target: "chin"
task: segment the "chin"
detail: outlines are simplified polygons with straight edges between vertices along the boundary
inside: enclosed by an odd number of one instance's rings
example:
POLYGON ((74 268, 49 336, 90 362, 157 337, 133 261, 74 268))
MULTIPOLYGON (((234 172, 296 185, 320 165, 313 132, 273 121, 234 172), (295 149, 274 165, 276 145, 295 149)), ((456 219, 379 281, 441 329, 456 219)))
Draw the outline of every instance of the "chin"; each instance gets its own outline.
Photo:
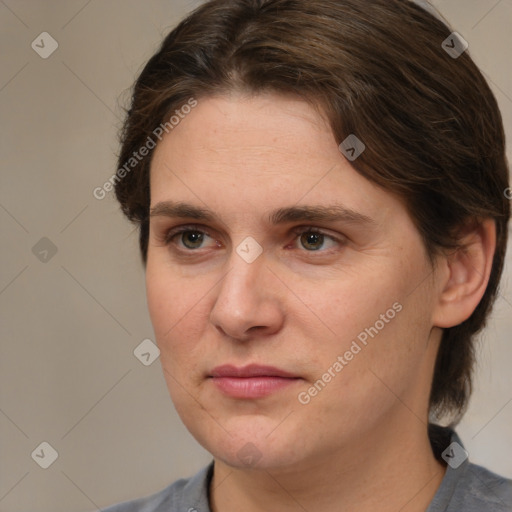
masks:
POLYGON ((306 447, 297 432, 295 434, 282 426, 276 430, 276 423, 265 417, 260 419, 248 416, 242 420, 219 422, 225 429, 224 431, 220 425, 202 422, 199 428, 186 426, 199 444, 216 458, 232 468, 243 469, 263 469, 268 470, 280 468, 296 464, 303 459, 306 447), (301 449, 297 450, 298 445, 301 449))
POLYGON ((223 446, 217 446, 209 450, 216 459, 220 460, 225 464, 235 469, 272 470, 295 466, 302 458, 303 454, 297 454, 297 450, 290 446, 282 446, 277 447, 269 445, 256 444, 252 441, 245 439, 242 443, 238 442, 234 444, 230 443, 223 446))

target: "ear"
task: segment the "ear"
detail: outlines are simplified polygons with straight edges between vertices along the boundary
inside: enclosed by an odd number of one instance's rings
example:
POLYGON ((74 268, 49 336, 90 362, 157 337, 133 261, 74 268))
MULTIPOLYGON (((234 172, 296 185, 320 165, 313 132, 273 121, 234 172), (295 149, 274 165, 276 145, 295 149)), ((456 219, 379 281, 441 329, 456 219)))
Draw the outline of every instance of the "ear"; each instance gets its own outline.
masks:
POLYGON ((463 229, 460 238, 460 248, 449 252, 438 259, 439 292, 438 301, 433 312, 433 325, 442 328, 447 328, 455 326, 468 319, 476 308, 484 294, 489 280, 496 244, 496 227, 493 219, 485 219, 463 229))

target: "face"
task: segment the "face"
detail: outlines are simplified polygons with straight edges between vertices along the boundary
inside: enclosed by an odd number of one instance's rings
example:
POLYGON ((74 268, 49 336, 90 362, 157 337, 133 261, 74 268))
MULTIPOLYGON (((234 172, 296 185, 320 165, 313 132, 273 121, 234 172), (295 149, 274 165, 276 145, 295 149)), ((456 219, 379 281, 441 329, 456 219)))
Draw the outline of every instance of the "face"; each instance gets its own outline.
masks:
POLYGON ((432 323, 436 285, 420 236, 400 200, 359 175, 341 153, 327 123, 316 109, 301 100, 270 94, 250 97, 236 95, 204 98, 156 147, 151 166, 151 218, 146 278, 149 309, 170 395, 186 427, 213 456, 236 468, 252 463, 268 469, 319 462, 326 456, 393 425, 425 418, 436 344, 432 323))

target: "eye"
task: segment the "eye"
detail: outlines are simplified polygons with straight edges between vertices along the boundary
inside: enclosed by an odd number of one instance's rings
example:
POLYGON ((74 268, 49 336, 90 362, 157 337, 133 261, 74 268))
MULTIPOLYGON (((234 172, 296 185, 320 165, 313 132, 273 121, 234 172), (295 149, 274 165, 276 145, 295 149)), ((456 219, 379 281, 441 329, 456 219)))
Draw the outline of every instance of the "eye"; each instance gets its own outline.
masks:
POLYGON ((181 233, 181 241, 186 248, 191 249, 195 249, 199 248, 203 242, 205 237, 204 233, 197 231, 186 231, 181 233))
MULTIPOLYGON (((165 245, 175 245, 180 250, 191 251, 204 248, 204 242, 209 239, 213 240, 207 232, 198 229, 190 226, 183 226, 181 227, 170 231, 166 234, 165 241, 165 245)), ((219 246, 218 242, 214 241, 214 245, 219 246)))
POLYGON ((327 234, 316 228, 310 228, 306 229, 302 228, 300 230, 296 230, 295 234, 302 247, 306 249, 308 252, 319 251, 322 249, 331 249, 339 245, 343 244, 343 240, 337 238, 331 235, 327 234))
MULTIPOLYGON (((220 247, 223 245, 206 231, 195 226, 181 226, 171 230, 165 234, 164 243, 168 246, 173 246, 177 251, 186 252, 190 252, 197 251, 209 247, 220 247)), ((329 252, 337 247, 344 245, 345 241, 342 237, 338 237, 328 234, 317 228, 308 226, 299 228, 294 231, 295 239, 292 245, 299 250, 298 244, 308 252, 320 252, 324 253, 329 252)))

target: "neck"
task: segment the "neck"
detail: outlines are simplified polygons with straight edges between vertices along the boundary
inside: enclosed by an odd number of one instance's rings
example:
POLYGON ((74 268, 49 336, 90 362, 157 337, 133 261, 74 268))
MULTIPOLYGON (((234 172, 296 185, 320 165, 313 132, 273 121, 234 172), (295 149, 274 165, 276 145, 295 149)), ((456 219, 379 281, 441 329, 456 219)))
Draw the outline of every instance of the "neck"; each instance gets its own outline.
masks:
POLYGON ((212 512, 233 512, 241 510, 248 512, 295 512, 299 510, 321 510, 325 512, 364 512, 378 510, 382 512, 425 512, 440 484, 446 468, 436 460, 431 449, 426 426, 416 416, 409 414, 407 423, 402 417, 391 422, 386 429, 381 422, 374 432, 367 432, 314 461, 305 461, 299 466, 262 469, 240 469, 229 466, 215 458, 214 473, 210 489, 210 500, 212 512))

